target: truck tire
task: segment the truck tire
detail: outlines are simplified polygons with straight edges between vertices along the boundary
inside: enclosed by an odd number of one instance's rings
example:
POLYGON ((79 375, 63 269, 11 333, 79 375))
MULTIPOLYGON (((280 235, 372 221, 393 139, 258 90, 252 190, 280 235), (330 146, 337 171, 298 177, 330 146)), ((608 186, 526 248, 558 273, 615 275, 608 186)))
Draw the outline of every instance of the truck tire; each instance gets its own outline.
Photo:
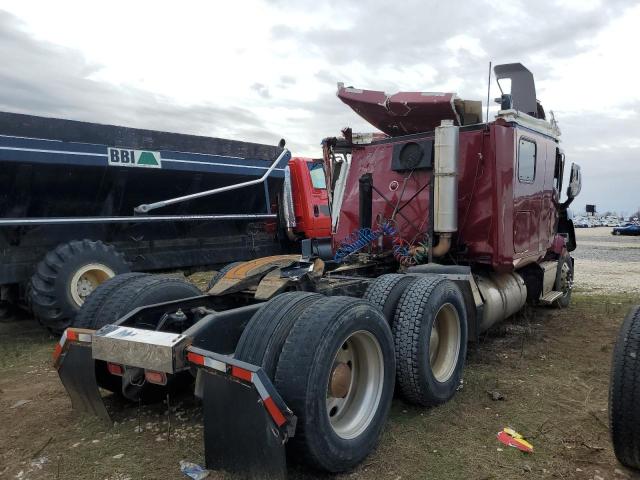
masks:
POLYGON ((609 393, 609 411, 610 429, 615 455, 622 464, 631 468, 640 469, 640 305, 633 307, 626 316, 619 333, 613 353, 611 377, 609 393))
POLYGON ((320 294, 305 292, 289 292, 278 295, 266 302, 262 306, 252 317, 243 332, 238 343, 235 353, 236 358, 254 365, 261 366, 270 379, 274 380, 279 357, 290 330, 297 319, 310 305, 323 298, 320 294))
MULTIPOLYGON (((92 316, 82 314, 81 320, 88 317, 88 322, 84 322, 84 327, 97 330, 108 324, 115 322, 123 316, 136 308, 146 305, 201 295, 201 291, 195 286, 181 279, 143 274, 133 277, 129 277, 120 283, 115 279, 116 286, 110 286, 104 296, 99 307, 94 307, 93 302, 87 306, 95 312, 92 316)), ((96 376, 99 386, 129 399, 135 402, 142 394, 142 388, 131 385, 123 385, 122 378, 109 374, 105 362, 96 361, 96 376)))
POLYGON ((230 270, 234 267, 245 262, 233 262, 228 264, 223 267, 213 275, 207 287, 207 291, 211 290, 216 283, 230 270))
POLYGON ((118 253, 115 248, 100 241, 85 240, 79 241, 72 241, 62 245, 49 252, 37 266, 36 271, 31 279, 30 303, 37 318, 42 324, 55 333, 60 333, 69 325, 90 293, 102 283, 118 274, 129 272, 130 269, 122 254, 118 253))
MULTIPOLYGON (((117 275, 98 286, 87 299, 72 322, 72 327, 89 329, 94 328, 96 318, 100 316, 101 309, 113 292, 125 286, 140 277, 147 276, 147 274, 134 272, 117 275)), ((119 394, 121 390, 121 378, 109 374, 105 361, 95 360, 95 372, 98 385, 105 390, 119 394)))
POLYGON ((281 353, 276 372, 275 386, 297 417, 296 435, 287 443, 293 457, 302 459, 315 468, 330 472, 341 472, 352 468, 358 464, 375 448, 388 414, 393 394, 395 365, 391 331, 381 312, 367 301, 350 297, 327 297, 317 301, 305 310, 293 326, 281 353))
POLYGON ((134 280, 144 276, 148 276, 148 274, 136 272, 117 275, 101 284, 87 299, 83 304, 72 322, 73 327, 90 329, 95 327, 95 319, 99 317, 102 308, 113 292, 121 288, 134 280))
POLYGON ((453 397, 460 383, 466 354, 467 340, 467 317, 463 295, 460 290, 452 281, 436 276, 429 276, 420 277, 404 291, 397 308, 392 329, 394 337, 397 369, 396 375, 402 396, 408 401, 415 404, 428 407, 444 403, 453 397))
POLYGON ((98 329, 119 319, 136 308, 143 306, 202 295, 201 291, 194 285, 183 279, 156 275, 143 275, 127 283, 125 288, 114 288, 107 296, 102 306, 90 322, 89 328, 98 329))
POLYGON ((367 300, 373 304, 381 310, 390 325, 392 324, 396 308, 400 298, 405 289, 419 277, 401 274, 386 274, 379 277, 369 285, 362 298, 367 300))
POLYGON ((574 260, 570 255, 565 254, 558 260, 558 270, 554 287, 555 290, 563 292, 563 296, 554 302, 555 306, 559 308, 566 308, 570 305, 574 274, 574 260))

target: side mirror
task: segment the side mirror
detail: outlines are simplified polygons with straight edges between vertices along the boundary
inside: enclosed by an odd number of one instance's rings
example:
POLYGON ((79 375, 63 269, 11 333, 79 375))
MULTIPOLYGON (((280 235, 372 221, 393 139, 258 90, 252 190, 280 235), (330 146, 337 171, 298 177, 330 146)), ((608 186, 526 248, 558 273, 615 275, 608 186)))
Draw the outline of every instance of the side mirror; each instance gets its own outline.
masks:
POLYGON ((574 163, 572 163, 569 184, 567 191, 567 195, 570 200, 577 197, 581 190, 582 179, 580 166, 574 163))

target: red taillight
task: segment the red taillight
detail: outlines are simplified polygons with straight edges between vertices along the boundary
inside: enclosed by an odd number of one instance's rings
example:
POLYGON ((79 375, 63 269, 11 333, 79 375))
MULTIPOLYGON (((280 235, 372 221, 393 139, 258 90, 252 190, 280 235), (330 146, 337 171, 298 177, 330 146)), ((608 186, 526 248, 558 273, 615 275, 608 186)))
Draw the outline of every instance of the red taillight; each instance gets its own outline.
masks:
POLYGON ((167 378, 166 373, 148 370, 145 370, 145 377, 146 381, 153 384, 164 385, 167 383, 167 378))
POLYGON ((110 374, 118 376, 123 376, 124 372, 124 370, 123 366, 118 364, 112 363, 107 363, 107 367, 110 374))

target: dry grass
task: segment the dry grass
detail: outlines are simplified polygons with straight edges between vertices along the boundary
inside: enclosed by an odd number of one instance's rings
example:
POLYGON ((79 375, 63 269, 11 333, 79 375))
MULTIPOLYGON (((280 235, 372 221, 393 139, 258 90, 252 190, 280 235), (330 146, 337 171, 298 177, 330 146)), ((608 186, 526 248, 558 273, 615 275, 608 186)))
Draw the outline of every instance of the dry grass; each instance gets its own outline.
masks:
MULTIPOLYGON (((471 344, 464 377, 464 387, 448 405, 428 410, 410 406, 396 399, 378 450, 357 469, 339 478, 440 479, 557 478, 561 479, 632 478, 632 473, 617 465, 608 438, 607 395, 611 350, 620 323, 629 305, 639 300, 627 295, 601 296, 576 294, 570 310, 530 309, 481 340, 477 348, 471 344), (529 455, 501 446, 494 437, 503 426, 513 426, 534 444, 536 453, 529 455), (503 401, 493 401, 489 392, 498 391, 505 397, 503 401)), ((177 463, 183 458, 200 464, 203 460, 201 413, 190 397, 172 400, 169 415, 165 404, 148 407, 111 405, 119 410, 114 427, 76 417, 49 360, 55 339, 45 333, 33 321, 0 325, 0 478, 41 479, 182 479, 177 463), (26 404, 12 408, 18 400, 31 400, 26 404)), ((295 466, 291 478, 328 478, 295 466)))

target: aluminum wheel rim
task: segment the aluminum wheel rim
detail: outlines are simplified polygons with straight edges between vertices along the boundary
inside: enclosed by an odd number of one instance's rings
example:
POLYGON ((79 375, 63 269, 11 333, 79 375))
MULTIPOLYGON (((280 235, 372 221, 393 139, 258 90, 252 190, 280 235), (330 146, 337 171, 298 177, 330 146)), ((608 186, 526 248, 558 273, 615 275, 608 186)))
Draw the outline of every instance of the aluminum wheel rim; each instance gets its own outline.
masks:
POLYGON ((429 360, 431 369, 436 380, 442 383, 450 379, 455 371, 458 361, 460 349, 461 330, 458 312, 452 304, 447 303, 442 305, 436 314, 432 327, 429 342, 429 360))
POLYGON ((360 435, 371 423, 378 409, 384 385, 384 362, 381 347, 377 339, 369 332, 361 330, 349 335, 341 344, 334 356, 326 391, 326 410, 331 427, 338 436, 344 439, 351 439, 360 435), (346 371, 348 367, 349 377, 345 377, 346 371))
POLYGON ((70 293, 74 301, 78 306, 82 305, 88 296, 103 282, 115 276, 115 272, 106 265, 98 263, 92 263, 83 266, 75 272, 70 284, 70 293))
POLYGON ((567 296, 570 292, 572 288, 572 273, 568 263, 564 262, 561 267, 560 280, 560 289, 563 293, 563 298, 567 296))

